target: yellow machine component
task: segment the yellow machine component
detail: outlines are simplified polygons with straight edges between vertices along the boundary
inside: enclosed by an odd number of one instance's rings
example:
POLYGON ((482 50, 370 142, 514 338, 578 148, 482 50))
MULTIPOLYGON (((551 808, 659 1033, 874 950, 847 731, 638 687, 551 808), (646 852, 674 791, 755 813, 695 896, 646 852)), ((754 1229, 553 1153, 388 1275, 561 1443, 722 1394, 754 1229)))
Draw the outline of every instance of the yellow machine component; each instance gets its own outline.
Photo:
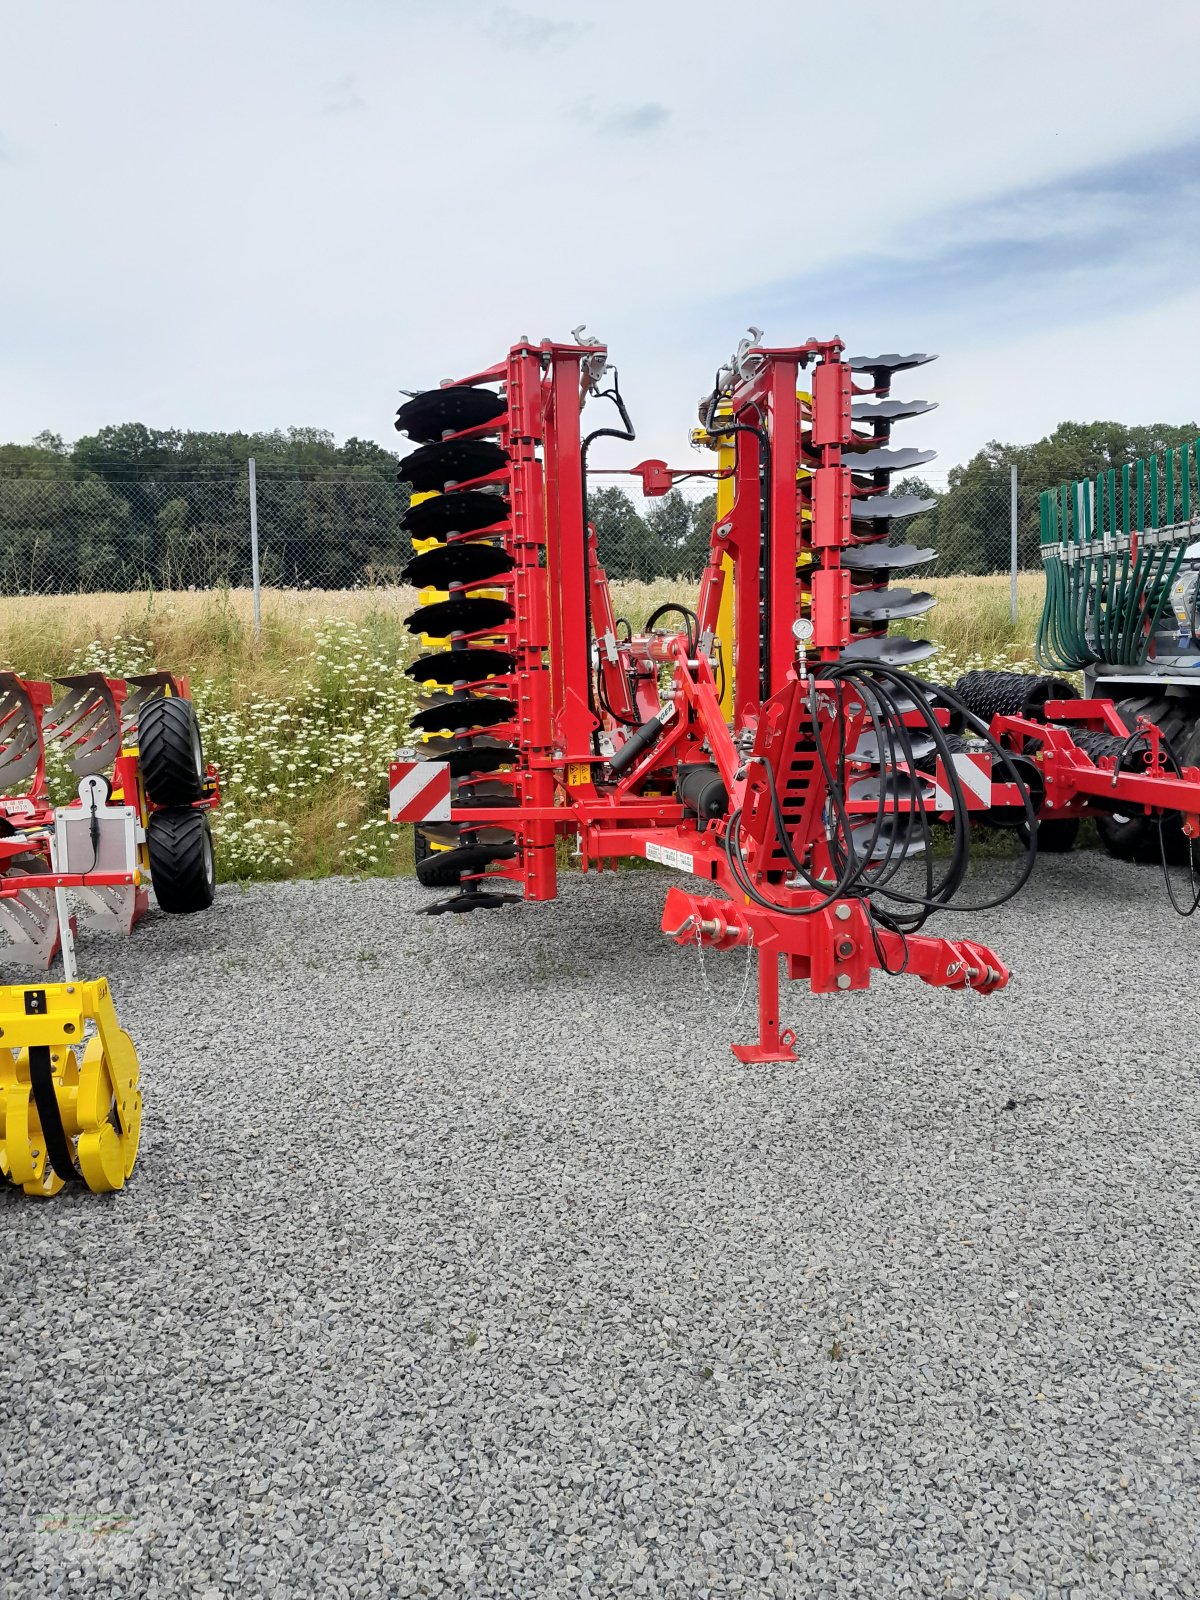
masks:
POLYGON ((70 1181, 80 1181, 94 1193, 120 1190, 133 1170, 138 1150, 142 1115, 138 1060, 131 1038, 119 1025, 107 979, 41 985, 0 987, 0 1174, 32 1196, 53 1196, 70 1181))
MULTIPOLYGON (((722 558, 724 581, 717 622, 717 638, 725 671, 723 675, 724 685, 720 701, 722 712, 727 719, 732 718, 734 689, 732 666, 734 659, 734 571, 732 558, 726 553, 722 558)), ((735 496, 734 480, 732 474, 736 458, 734 435, 725 435, 719 439, 717 447, 718 469, 731 475, 717 479, 716 517, 718 522, 732 513, 735 496)))
MULTIPOLYGON (((735 584, 732 558, 726 554, 721 560, 725 576, 717 622, 717 639, 722 658, 727 663, 733 662, 735 599, 734 588, 735 584)), ((732 513, 735 497, 733 472, 736 462, 735 435, 728 434, 717 438, 716 448, 718 471, 730 475, 717 478, 716 519, 718 523, 732 513)), ((732 672, 727 670, 720 702, 723 713, 728 718, 732 718, 734 688, 732 672)), ((811 394, 799 390, 797 397, 804 412, 811 414, 811 394)), ((802 551, 798 565, 812 564, 811 553, 802 551)), ((706 437, 703 430, 698 430, 692 435, 695 442, 702 442, 706 437)), ((803 510, 802 516, 811 521, 811 511, 803 510)), ((798 478, 811 476, 807 471, 800 471, 798 478)), ((717 417, 728 414, 727 404, 725 410, 717 412, 717 417)))

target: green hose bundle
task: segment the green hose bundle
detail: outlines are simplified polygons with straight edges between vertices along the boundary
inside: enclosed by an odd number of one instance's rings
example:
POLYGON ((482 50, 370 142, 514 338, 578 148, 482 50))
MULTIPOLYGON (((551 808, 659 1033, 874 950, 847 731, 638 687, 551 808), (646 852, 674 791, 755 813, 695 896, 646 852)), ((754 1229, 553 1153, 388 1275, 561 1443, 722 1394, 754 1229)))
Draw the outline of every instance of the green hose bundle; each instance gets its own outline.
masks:
POLYGON ((1200 516, 1193 517, 1193 480, 1200 501, 1200 441, 1104 473, 1040 494, 1040 531, 1047 590, 1035 642, 1038 664, 1054 670, 1079 670, 1093 663, 1140 666, 1147 660, 1150 642, 1168 601, 1188 543, 1200 535, 1200 516))

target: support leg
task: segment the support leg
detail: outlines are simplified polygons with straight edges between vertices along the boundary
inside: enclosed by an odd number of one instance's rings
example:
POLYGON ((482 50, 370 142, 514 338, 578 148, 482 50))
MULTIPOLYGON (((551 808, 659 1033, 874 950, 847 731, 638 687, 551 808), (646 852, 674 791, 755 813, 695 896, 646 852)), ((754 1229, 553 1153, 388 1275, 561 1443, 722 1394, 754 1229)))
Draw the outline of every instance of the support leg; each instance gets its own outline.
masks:
POLYGON ((757 951, 759 1003, 759 1039, 756 1045, 733 1045, 733 1052, 738 1059, 746 1064, 792 1061, 798 1058, 794 1048, 795 1036, 791 1029, 781 1030, 779 1024, 779 957, 773 948, 761 949, 757 951))

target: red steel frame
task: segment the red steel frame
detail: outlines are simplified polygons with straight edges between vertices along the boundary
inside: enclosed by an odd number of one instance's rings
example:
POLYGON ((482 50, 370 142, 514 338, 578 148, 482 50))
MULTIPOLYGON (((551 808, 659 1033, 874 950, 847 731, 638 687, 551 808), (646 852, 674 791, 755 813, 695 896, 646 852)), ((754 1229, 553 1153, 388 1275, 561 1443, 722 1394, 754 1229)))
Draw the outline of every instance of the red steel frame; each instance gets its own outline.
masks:
MULTIPOLYGON (((517 565, 507 580, 516 616, 509 628, 518 723, 508 731, 520 748, 517 807, 450 809, 453 822, 514 829, 520 841, 519 859, 485 875, 520 882, 528 900, 555 895, 554 838, 561 833, 579 837, 583 868, 630 855, 681 865, 729 898, 670 891, 663 929, 680 942, 753 946, 758 965, 759 1038, 735 1051, 747 1063, 795 1059, 794 1037, 779 1021, 779 958, 818 993, 866 987, 872 968, 902 966, 931 984, 987 991, 1006 982, 1008 972, 993 954, 977 944, 910 935, 906 942, 871 926, 863 902, 850 898, 799 916, 822 899, 818 891, 782 885, 772 859, 760 752, 749 764, 738 741, 782 759, 781 748, 805 721, 793 625, 798 613, 796 571, 802 530, 799 371, 816 362, 813 414, 822 460, 812 488, 815 532, 827 549, 825 590, 835 595, 833 627, 822 618, 819 659, 834 659, 848 634, 847 577, 838 570, 835 551, 850 539, 850 497, 839 450, 850 432, 850 381, 839 340, 760 352, 753 371, 733 389, 739 443, 734 512, 715 533, 699 601, 699 638, 713 638, 724 579, 720 558, 731 555, 735 574, 734 715, 732 730, 723 717, 707 653, 690 654, 685 635, 657 636, 619 646, 617 662, 600 658, 610 703, 641 721, 664 708, 671 712, 660 738, 618 778, 608 772, 594 742, 602 732, 615 754, 629 730, 591 711, 588 605, 604 652, 613 613, 584 517, 579 418, 585 361, 595 361, 597 347, 546 343, 514 345, 505 363, 459 381, 506 384, 508 411, 490 428, 510 455, 505 472, 452 490, 502 481, 512 501, 510 549, 517 565), (728 791, 730 807, 748 814, 746 865, 760 883, 771 879, 775 910, 748 902, 731 873, 719 828, 706 831, 674 796, 673 768, 686 759, 715 762, 728 791), (661 703, 653 668, 671 668, 671 690, 661 703), (764 528, 771 530, 763 579, 759 573, 764 528), (765 606, 767 650, 760 652, 765 606)), ((831 739, 841 702, 819 683, 826 706, 820 737, 831 739)), ((818 795, 806 809, 807 845, 822 824, 818 795)))
MULTIPOLYGON (((670 889, 661 927, 676 942, 751 947, 757 958, 759 1033, 756 1043, 733 1047, 744 1063, 795 1059, 795 1037, 779 1021, 779 961, 817 993, 866 988, 873 970, 904 971, 932 985, 989 991, 1007 982, 1007 968, 980 943, 887 931, 858 896, 823 901, 819 890, 788 884, 765 772, 793 777, 791 844, 827 872, 823 783, 814 757, 818 740, 833 761, 839 736, 850 749, 866 714, 820 668, 839 659, 850 638, 850 573, 841 567, 841 551, 852 542, 852 470, 842 450, 854 441, 850 408, 856 388, 839 339, 751 351, 730 386, 720 426, 737 434, 734 509, 716 525, 697 604, 698 634, 658 633, 618 642, 607 582, 585 519, 579 414, 600 346, 522 342, 499 364, 460 382, 505 385, 507 413, 474 433, 498 434, 509 458, 504 471, 446 491, 500 484, 510 496, 512 572, 505 580, 516 616, 500 633, 515 658, 514 672, 486 687, 510 686, 518 716, 503 732, 519 749, 515 807, 451 807, 451 820, 472 827, 500 826, 516 832, 519 856, 473 878, 514 880, 533 901, 556 893, 555 837, 577 836, 583 869, 639 855, 684 869, 702 881, 706 892, 670 889), (729 797, 725 817, 707 827, 675 797, 675 766, 690 760, 715 765, 729 797), (711 661, 729 555, 735 581, 732 726, 724 718, 711 661), (619 776, 609 765, 638 725, 659 716, 663 731, 619 776), (744 866, 771 904, 751 899, 732 872, 724 835, 737 813, 744 866), (809 550, 811 639, 800 649, 792 627, 802 613, 797 561, 809 550), (598 652, 595 679, 609 712, 594 711, 592 639, 598 652), (798 396, 804 371, 813 396, 806 416, 798 396)), ((1045 810, 1056 816, 1078 814, 1094 798, 1184 812, 1186 832, 1200 833, 1200 771, 1167 772, 1154 729, 1147 732, 1144 772, 1115 772, 1113 761, 1093 763, 1061 726, 997 716, 991 732, 1007 749, 1033 755, 1045 780, 1045 810)), ((1108 702, 1051 702, 1049 717, 1084 721, 1124 737, 1127 731, 1108 702)), ((666 492, 673 474, 657 461, 634 469, 657 491, 666 492)), ((1020 790, 994 770, 994 804, 1020 805, 1020 790)), ((895 799, 898 812, 933 801, 895 799)))

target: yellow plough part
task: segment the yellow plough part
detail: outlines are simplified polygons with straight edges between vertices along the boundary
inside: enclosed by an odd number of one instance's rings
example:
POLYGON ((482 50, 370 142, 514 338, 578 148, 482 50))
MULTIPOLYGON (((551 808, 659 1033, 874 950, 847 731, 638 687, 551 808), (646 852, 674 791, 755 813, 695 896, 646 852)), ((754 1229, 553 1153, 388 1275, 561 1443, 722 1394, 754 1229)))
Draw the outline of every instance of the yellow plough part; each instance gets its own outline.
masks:
POLYGON ((53 1196, 74 1179, 96 1194, 121 1189, 133 1169, 138 1149, 142 1112, 137 1055, 130 1036, 119 1026, 107 979, 0 988, 0 1174, 32 1196, 53 1196))

